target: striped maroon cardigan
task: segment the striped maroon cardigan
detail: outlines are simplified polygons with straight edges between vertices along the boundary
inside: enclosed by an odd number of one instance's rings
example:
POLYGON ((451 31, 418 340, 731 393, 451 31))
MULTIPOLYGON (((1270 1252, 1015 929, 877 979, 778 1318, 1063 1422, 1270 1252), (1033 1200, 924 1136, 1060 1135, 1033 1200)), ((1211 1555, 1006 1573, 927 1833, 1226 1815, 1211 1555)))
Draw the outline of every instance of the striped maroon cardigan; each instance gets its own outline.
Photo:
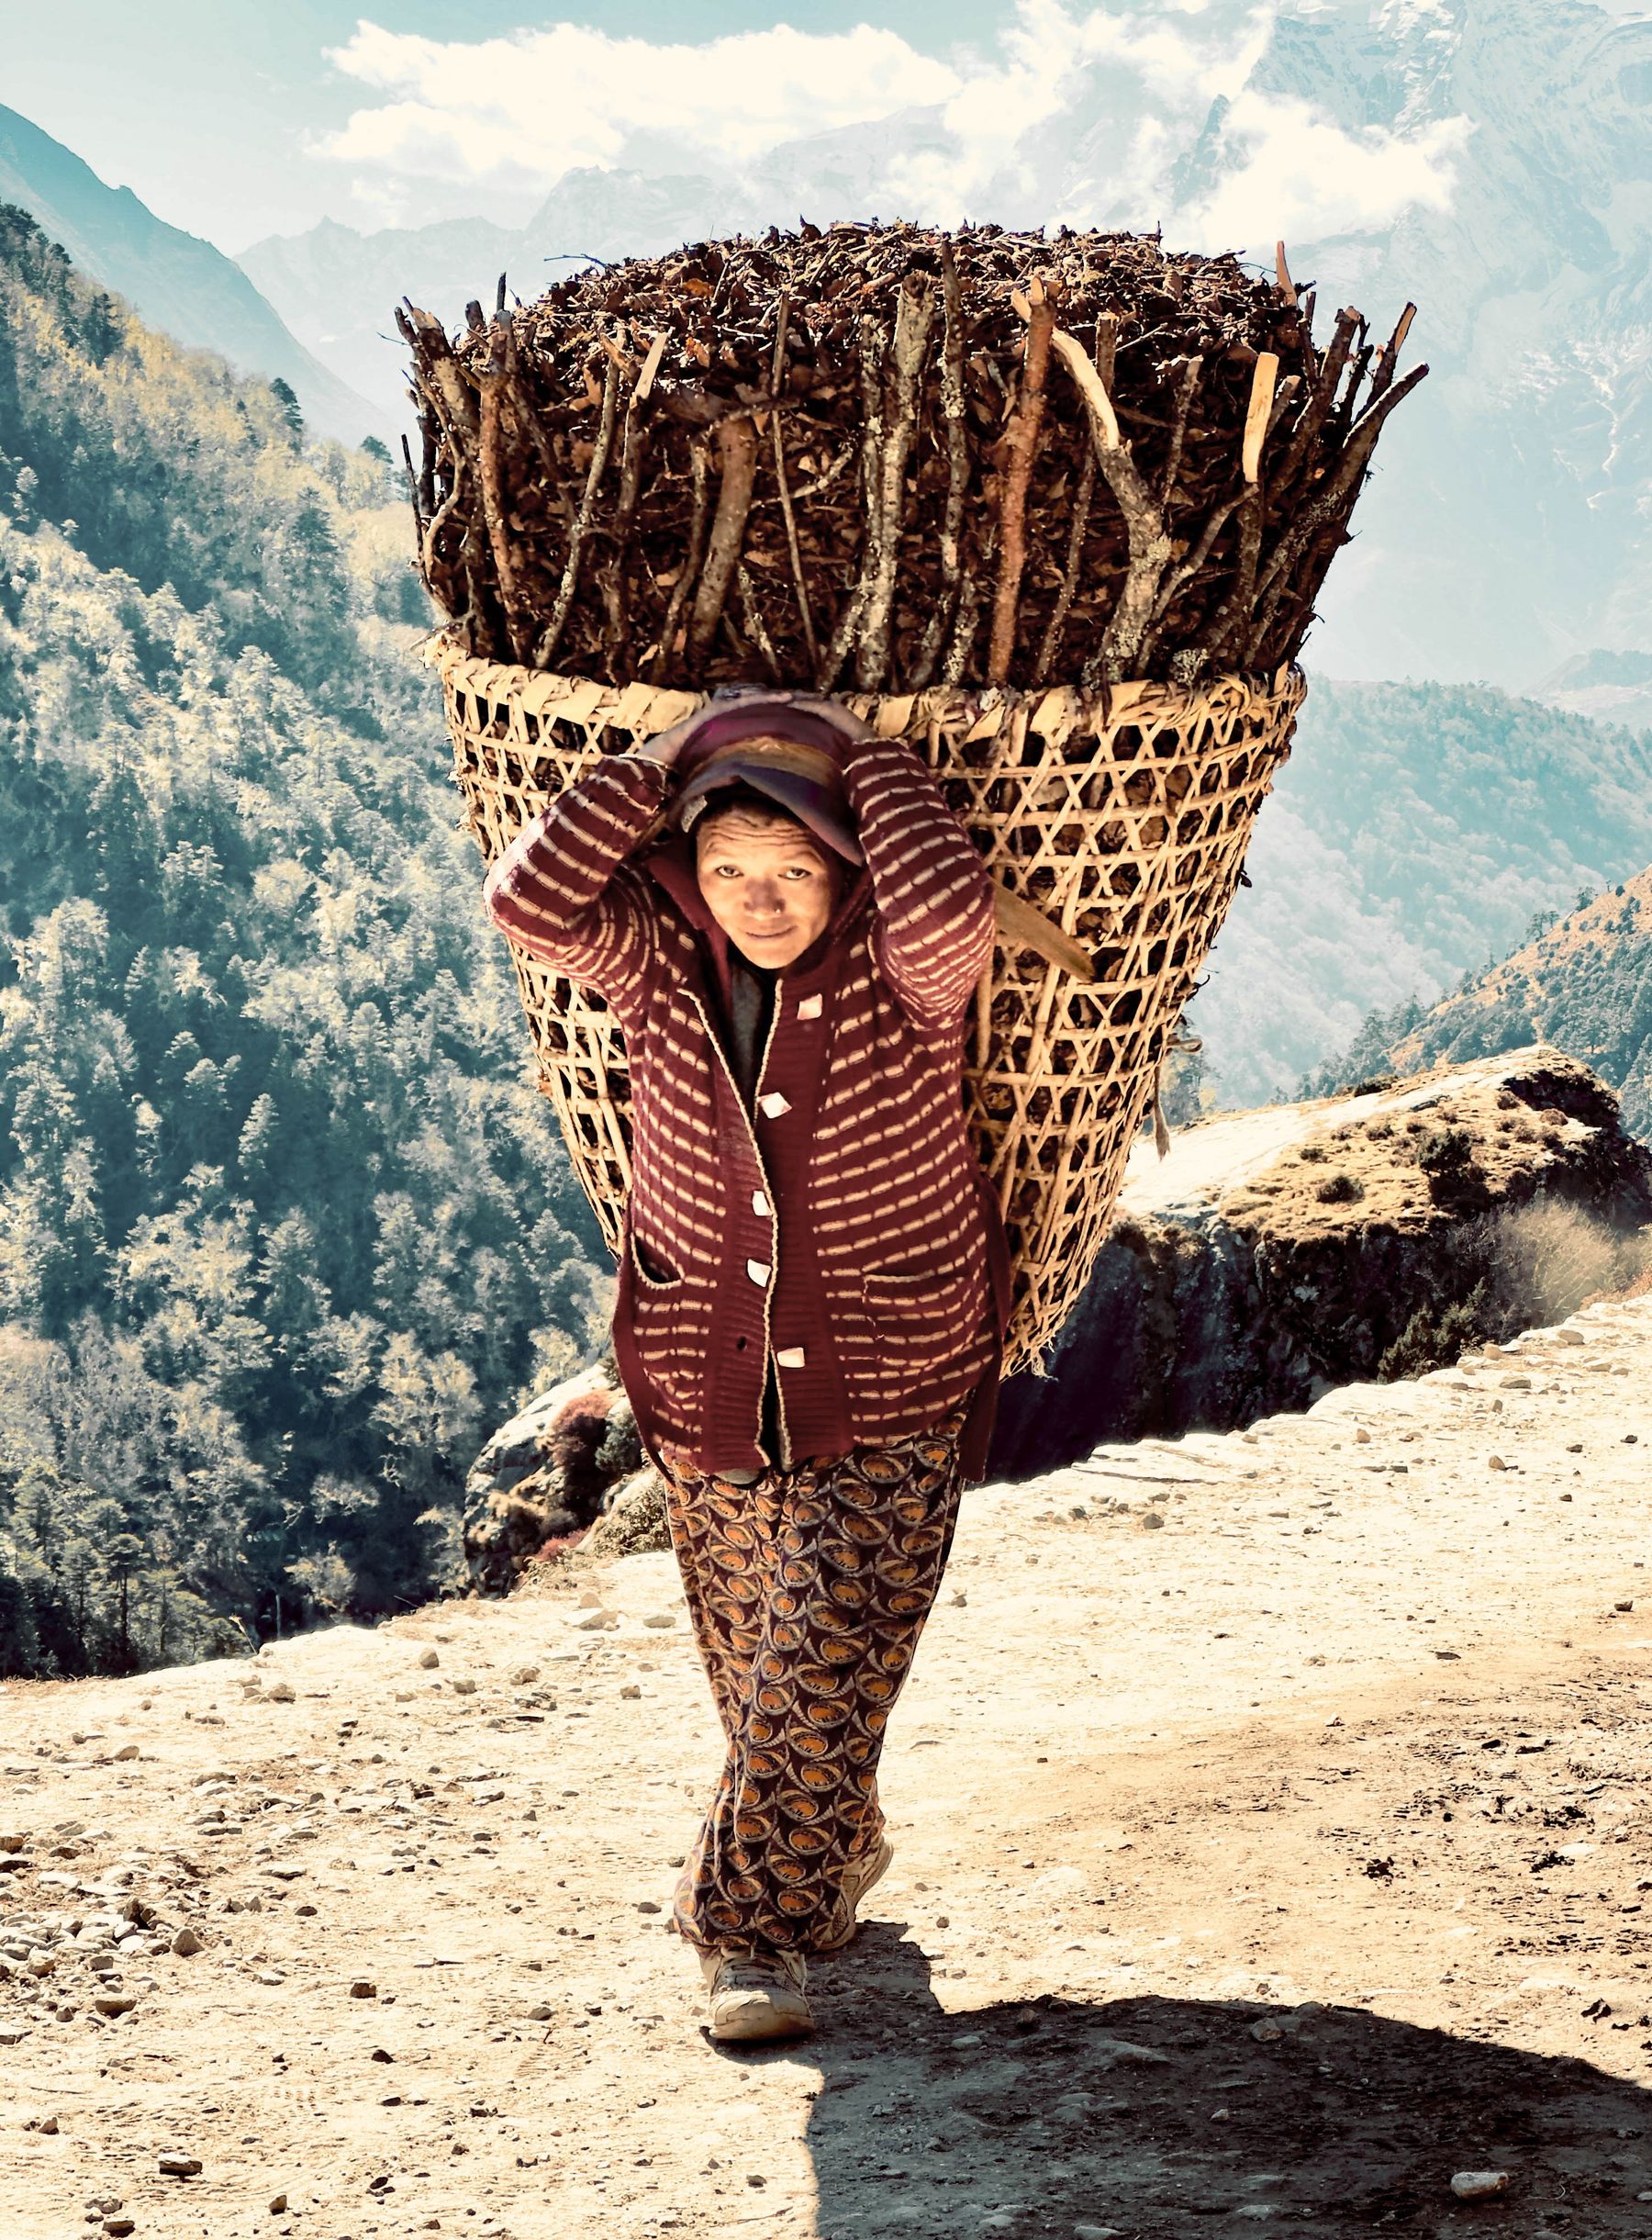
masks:
POLYGON ((727 942, 700 897, 686 842, 649 850, 672 780, 667 768, 635 755, 608 758, 525 829, 488 875, 486 905, 513 943, 607 999, 625 1034, 632 1089, 633 1170, 614 1324, 615 1351, 646 1445, 683 1449, 705 1471, 755 1471, 769 1354, 776 1363, 785 1466, 900 1438, 967 1406, 966 1472, 983 1471, 1009 1300, 1009 1260, 996 1204, 965 1128, 961 1088, 966 1010, 994 941, 992 888, 981 860, 914 753, 901 743, 867 739, 845 746, 844 781, 866 861, 820 942, 777 978, 772 1026, 748 1114, 716 1033, 712 987, 728 975, 727 942))

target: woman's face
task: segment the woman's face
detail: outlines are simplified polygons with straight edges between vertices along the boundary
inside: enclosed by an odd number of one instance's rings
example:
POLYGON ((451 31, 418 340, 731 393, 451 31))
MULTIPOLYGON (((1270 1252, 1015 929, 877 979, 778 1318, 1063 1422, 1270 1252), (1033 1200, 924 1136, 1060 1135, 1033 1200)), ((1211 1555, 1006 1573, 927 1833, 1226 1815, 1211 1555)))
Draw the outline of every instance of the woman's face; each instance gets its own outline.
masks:
POLYGON ((834 901, 835 882, 830 861, 803 826, 789 818, 770 818, 741 807, 706 813, 696 834, 698 887, 718 924, 748 962, 771 969, 783 969, 802 955, 826 930, 834 901))

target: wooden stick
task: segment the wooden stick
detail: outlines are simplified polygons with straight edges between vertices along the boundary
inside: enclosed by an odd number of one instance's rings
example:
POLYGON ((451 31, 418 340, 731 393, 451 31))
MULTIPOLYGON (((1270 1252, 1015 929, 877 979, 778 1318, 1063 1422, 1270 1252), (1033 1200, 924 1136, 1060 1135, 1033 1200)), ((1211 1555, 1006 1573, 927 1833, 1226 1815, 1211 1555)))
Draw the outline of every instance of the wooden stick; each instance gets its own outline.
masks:
POLYGON ((834 686, 866 608, 875 558, 881 464, 885 433, 883 367, 886 337, 875 319, 862 315, 858 339, 862 396, 861 486, 865 528, 858 577, 838 618, 815 678, 818 691, 830 691, 834 686))
POLYGON ((1093 448, 1086 448, 1068 539, 1062 587, 1038 650, 1032 681, 1037 685, 1046 681, 1066 622, 1077 589, 1082 548, 1092 502, 1097 464, 1093 448))
POLYGON ((913 688, 921 689, 930 682, 957 603, 961 573, 963 514, 970 465, 966 423, 966 398, 964 377, 964 319, 959 276, 951 241, 943 241, 942 254, 944 330, 940 397, 948 453, 948 484, 939 544, 941 589, 929 620, 912 676, 913 688))
POLYGON ((1100 678, 1118 683, 1130 676, 1150 621, 1162 577, 1172 549, 1163 512, 1149 492, 1120 435, 1118 421, 1099 371, 1077 339, 1056 328, 1051 341, 1074 378, 1088 407, 1099 462, 1125 521, 1129 557, 1124 581, 1100 642, 1084 673, 1087 686, 1100 678))
POLYGON ((758 606, 750 573, 742 563, 736 571, 736 588, 746 637, 762 654, 774 679, 777 682, 783 678, 783 670, 777 653, 758 606))
POLYGON ((1356 315, 1344 310, 1338 314, 1334 334, 1323 358, 1320 361, 1314 384, 1300 415, 1286 452, 1270 479, 1282 503, 1288 502, 1328 413, 1356 321, 1356 315))
POLYGON ((691 512, 688 551, 672 590, 660 633, 659 644, 651 666, 649 682, 663 682, 675 659, 681 615, 690 589, 698 574, 709 517, 709 463, 705 442, 695 439, 690 444, 691 512))
POLYGON ((642 469, 649 440, 649 420, 642 409, 644 374, 652 380, 647 359, 627 402, 621 436, 620 488, 611 525, 609 555, 598 577, 608 619, 609 658, 618 672, 629 666, 628 656, 631 639, 629 583, 626 570, 631 553, 631 538, 640 494, 642 469))
POLYGON ((608 462, 615 422, 619 379, 618 368, 610 362, 605 374, 597 430, 579 510, 570 531, 564 572, 552 618, 534 652, 534 665, 541 668, 549 667, 566 622, 577 584, 581 557, 592 516, 597 492, 608 462))
MULTIPOLYGON (((943 683, 955 685, 962 681, 978 627, 982 600, 979 582, 974 573, 965 572, 953 633, 943 667, 943 683)), ((992 553, 990 544, 981 556, 983 567, 990 563, 992 553)))
POLYGON ((757 436, 749 418, 731 418, 720 423, 716 432, 720 475, 719 494, 703 570, 695 596, 687 636, 686 654, 691 666, 703 656, 716 630, 741 554, 743 532, 754 487, 757 436))
MULTIPOLYGON (((776 476, 804 643, 811 666, 818 663, 819 653, 796 519, 786 466, 782 416, 777 410, 771 416, 770 426, 776 476)), ((777 307, 776 341, 771 370, 770 388, 777 398, 781 391, 790 299, 783 291, 777 307)))
POLYGON ((877 690, 887 668, 889 633, 906 493, 906 470, 915 431, 917 393, 933 309, 932 291, 921 275, 907 275, 898 295, 893 342, 887 362, 886 386, 889 388, 886 431, 878 468, 876 513, 870 528, 867 594, 859 628, 856 678, 861 690, 877 690))
MULTIPOLYGON (((414 468, 408 439, 405 431, 401 438, 401 446, 415 528, 415 545, 416 562, 422 578, 424 575, 423 553, 425 517, 421 509, 419 478, 414 468)), ((430 587, 426 579, 425 588, 429 590, 430 587)))
POLYGON ((1277 580, 1292 565, 1312 538, 1326 525, 1345 499, 1352 496, 1382 422, 1392 409, 1429 373, 1427 364, 1420 365, 1369 409, 1355 427, 1340 460, 1317 498, 1292 518, 1256 584, 1257 599, 1266 597, 1277 580))
POLYGON ((482 377, 479 399, 478 478, 486 529, 493 556, 497 584, 514 657, 519 663, 529 658, 532 644, 532 620, 524 604, 506 520, 507 506, 499 457, 500 398, 501 383, 499 367, 492 363, 482 377))
POLYGON ((1167 515, 1175 496, 1176 485, 1181 464, 1189 413, 1203 362, 1200 356, 1191 356, 1182 361, 1182 371, 1177 399, 1171 442, 1160 487, 1160 502, 1167 515))
POLYGON ((1252 485, 1258 483, 1261 449, 1272 409, 1279 364, 1277 353, 1266 352, 1259 353, 1254 372, 1242 445, 1242 469, 1245 482, 1252 485))
POLYGON ((426 529, 422 554, 423 565, 422 571, 428 583, 433 584, 437 549, 441 532, 456 510, 464 486, 465 478, 462 471, 448 493, 439 505, 426 529))
POLYGON ((1021 585, 1027 558, 1025 522, 1028 491, 1044 415, 1044 387, 1055 313, 1041 282, 1034 277, 1023 299, 1028 328, 1020 391, 1004 443, 1006 461, 1001 477, 999 513, 999 569, 988 645, 988 679, 993 685, 1007 682, 1015 645, 1021 585))
POLYGON ((1416 304, 1407 302, 1389 342, 1379 354, 1367 398, 1367 405, 1379 399, 1390 386, 1397 369, 1399 355, 1416 315, 1416 304))
POLYGON ((1230 643, 1244 633, 1253 613, 1267 501, 1260 476, 1260 460, 1264 440, 1271 422, 1279 360, 1276 353, 1259 353, 1254 369, 1242 443, 1241 469, 1245 487, 1237 507, 1238 525, 1234 563, 1228 589, 1203 633, 1203 645, 1212 664, 1220 666, 1227 657, 1230 643))

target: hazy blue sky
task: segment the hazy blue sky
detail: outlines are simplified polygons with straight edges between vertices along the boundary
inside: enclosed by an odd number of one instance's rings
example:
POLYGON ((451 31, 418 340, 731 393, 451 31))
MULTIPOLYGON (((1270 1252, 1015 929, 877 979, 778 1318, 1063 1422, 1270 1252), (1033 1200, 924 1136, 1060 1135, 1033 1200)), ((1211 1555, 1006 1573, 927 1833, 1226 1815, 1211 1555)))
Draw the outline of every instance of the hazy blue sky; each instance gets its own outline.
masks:
MULTIPOLYGON (((981 57, 1035 82, 1041 34, 1052 20, 1082 18, 1085 0, 589 0, 564 15, 504 0, 385 0, 370 9, 320 0, 0 0, 0 98, 73 149, 111 184, 129 185, 156 213, 234 252, 268 233, 300 231, 328 214, 362 228, 481 214, 519 224, 569 163, 612 161, 624 116, 672 141, 664 160, 688 164, 708 151, 748 155, 794 133, 883 116, 908 102, 946 98, 981 57), (515 95, 494 115, 493 92, 508 78, 515 95)), ((1149 35, 1162 22, 1167 39, 1264 17, 1268 0, 1106 0, 1107 12, 1149 35)), ((1617 15, 1646 13, 1642 0, 1601 0, 1617 15)))
MULTIPOLYGON (((988 41, 1010 10, 1006 0, 817 0, 790 7, 765 0, 585 0, 568 10, 539 9, 519 0, 381 0, 366 6, 330 0, 63 0, 53 6, 0 0, 0 98, 72 148, 111 184, 129 185, 160 216, 234 251, 269 232, 300 230, 329 212, 352 223, 373 222, 351 203, 348 170, 306 153, 307 145, 343 128, 367 89, 325 60, 328 50, 344 46, 363 18, 394 34, 466 42, 568 20, 619 39, 693 44, 791 21, 816 32, 846 32, 868 18, 927 53, 943 55, 960 40, 988 41)), ((485 197, 455 196, 444 215, 469 215, 485 197)))

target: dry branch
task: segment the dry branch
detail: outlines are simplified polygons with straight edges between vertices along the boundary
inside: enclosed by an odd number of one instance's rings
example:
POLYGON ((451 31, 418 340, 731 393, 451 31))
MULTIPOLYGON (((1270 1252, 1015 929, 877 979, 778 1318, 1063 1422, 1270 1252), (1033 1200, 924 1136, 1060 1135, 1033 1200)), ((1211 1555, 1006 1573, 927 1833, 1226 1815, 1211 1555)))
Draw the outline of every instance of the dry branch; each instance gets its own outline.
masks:
POLYGON ((1040 279, 1034 279, 1025 296, 1012 297, 1017 310, 1030 322, 1021 382, 1003 447, 1005 457, 999 482, 999 570, 989 642, 987 678, 995 685, 1007 682, 1014 650, 1021 584, 1027 558, 1025 522, 1028 490, 1044 414, 1044 390, 1055 313, 1040 279))
POLYGON ((685 249, 574 274, 535 304, 485 318, 478 304, 455 339, 412 305, 398 314, 423 440, 422 465, 407 466, 425 580, 476 654, 560 667, 608 682, 776 678, 789 685, 911 691, 940 681, 1022 686, 1066 675, 1106 685, 1136 674, 1185 680, 1239 661, 1268 674, 1297 656, 1389 405, 1422 376, 1395 377, 1412 308, 1379 349, 1357 311, 1343 310, 1323 353, 1312 341, 1313 291, 1297 289, 1281 252, 1259 274, 1231 257, 1167 253, 1156 237, 843 225, 685 249))

